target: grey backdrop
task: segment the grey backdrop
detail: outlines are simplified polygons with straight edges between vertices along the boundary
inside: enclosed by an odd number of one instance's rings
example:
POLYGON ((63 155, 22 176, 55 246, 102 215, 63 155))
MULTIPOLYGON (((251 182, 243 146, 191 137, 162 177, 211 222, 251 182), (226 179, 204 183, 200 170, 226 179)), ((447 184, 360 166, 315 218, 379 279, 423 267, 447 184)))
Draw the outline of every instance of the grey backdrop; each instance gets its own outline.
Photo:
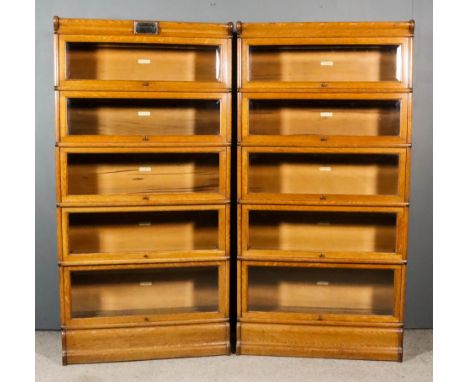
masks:
POLYGON ((407 328, 432 328, 432 0, 223 0, 36 0, 36 281, 36 329, 59 329, 59 303, 56 243, 54 156, 54 114, 52 16, 83 18, 146 19, 186 21, 223 22, 240 20, 246 22, 271 21, 385 21, 416 20, 414 84, 413 144, 411 184, 411 198, 407 281, 406 324, 407 328))

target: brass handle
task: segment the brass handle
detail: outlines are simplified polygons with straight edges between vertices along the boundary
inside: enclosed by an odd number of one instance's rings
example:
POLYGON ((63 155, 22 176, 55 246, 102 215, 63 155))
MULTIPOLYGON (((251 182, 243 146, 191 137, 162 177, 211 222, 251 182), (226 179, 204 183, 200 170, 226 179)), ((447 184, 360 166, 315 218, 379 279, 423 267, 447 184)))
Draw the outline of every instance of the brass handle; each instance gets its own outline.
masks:
POLYGON ((159 30, 159 27, 158 22, 154 21, 134 21, 134 34, 158 34, 159 30))

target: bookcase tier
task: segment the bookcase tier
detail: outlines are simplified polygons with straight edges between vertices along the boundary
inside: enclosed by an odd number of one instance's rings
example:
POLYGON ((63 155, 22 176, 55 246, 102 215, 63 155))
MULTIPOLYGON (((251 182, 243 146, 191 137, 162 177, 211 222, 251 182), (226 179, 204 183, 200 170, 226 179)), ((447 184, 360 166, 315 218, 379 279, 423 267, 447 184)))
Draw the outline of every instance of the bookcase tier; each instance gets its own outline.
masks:
POLYGON ((229 296, 230 243, 231 47, 231 24, 212 24, 125 20, 65 19, 54 17, 56 117, 57 230, 60 285, 63 364, 86 363, 229 354, 230 350, 229 296))
POLYGON ((403 314, 406 273, 411 138, 412 92, 412 58, 414 21, 393 23, 238 23, 239 103, 239 142, 237 154, 238 203, 237 310, 238 320, 236 349, 238 354, 281 356, 299 356, 402 361, 403 314))

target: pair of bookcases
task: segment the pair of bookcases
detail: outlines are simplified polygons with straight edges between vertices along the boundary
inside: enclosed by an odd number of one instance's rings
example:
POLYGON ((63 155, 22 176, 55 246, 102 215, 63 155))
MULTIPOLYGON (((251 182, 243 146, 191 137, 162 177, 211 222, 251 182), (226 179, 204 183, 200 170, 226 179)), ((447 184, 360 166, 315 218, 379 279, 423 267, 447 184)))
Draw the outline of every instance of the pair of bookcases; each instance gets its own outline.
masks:
POLYGON ((390 360, 401 360, 407 231, 411 129, 412 41, 414 23, 237 23, 237 69, 233 72, 233 25, 139 21, 68 19, 55 18, 57 179, 57 206, 63 363, 74 363, 230 354, 231 334, 235 334, 237 354, 289 355, 390 360), (230 323, 230 301, 237 296, 237 331, 230 323), (232 149, 237 151, 237 184, 231 186, 232 149), (231 142, 232 111, 237 112, 238 142, 231 142), (237 252, 237 275, 230 271, 230 252, 237 252), (232 75, 238 78, 238 89, 231 90, 232 75), (232 212, 230 203, 237 204, 237 218, 232 212), (231 232, 236 232, 237 243, 232 243, 231 232))

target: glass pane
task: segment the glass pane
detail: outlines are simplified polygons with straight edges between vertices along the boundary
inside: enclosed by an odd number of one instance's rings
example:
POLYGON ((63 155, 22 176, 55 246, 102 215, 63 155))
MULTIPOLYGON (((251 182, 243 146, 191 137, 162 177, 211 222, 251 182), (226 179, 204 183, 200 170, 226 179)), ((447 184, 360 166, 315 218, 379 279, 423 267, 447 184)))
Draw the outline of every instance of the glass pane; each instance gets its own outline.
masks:
POLYGON ((250 73, 249 80, 254 81, 323 82, 345 81, 352 82, 401 81, 401 49, 399 45, 356 45, 328 46, 324 45, 308 46, 288 46, 250 46, 250 73))
POLYGON ((113 136, 140 135, 155 136, 178 135, 190 136, 195 135, 220 135, 220 100, 148 99, 105 99, 85 98, 83 99, 68 99, 68 134, 73 135, 100 135, 113 136))
POLYGON ((257 153, 249 155, 250 164, 249 183, 249 192, 258 193, 318 194, 369 195, 396 195, 398 191, 398 155, 376 154, 282 154, 257 153))
POLYGON ((151 81, 202 81, 213 82, 219 80, 219 50, 218 46, 191 45, 137 44, 115 43, 67 43, 67 79, 78 80, 128 80, 151 81))
POLYGON ((117 154, 68 154, 68 194, 73 195, 103 195, 161 193, 192 193, 196 192, 213 193, 219 192, 219 157, 217 153, 157 154, 136 154, 121 153, 117 154))
POLYGON ((209 250, 218 249, 218 211, 167 211, 137 212, 73 213, 69 214, 69 254, 98 253, 146 252, 167 251, 178 251, 209 250))
POLYGON ((394 290, 393 270, 339 269, 306 268, 290 267, 256 267, 250 266, 248 270, 248 311, 286 312, 329 314, 393 315, 394 290))
POLYGON ((75 271, 71 273, 71 312, 73 318, 100 317, 136 315, 144 315, 218 311, 218 269, 214 267, 197 267, 192 268, 117 270, 87 271, 75 271))
POLYGON ((298 251, 333 252, 377 252, 394 253, 396 249, 396 213, 388 213, 345 212, 301 211, 261 211, 251 210, 249 214, 249 249, 298 251))
POLYGON ((400 101, 362 100, 250 100, 249 112, 249 134, 254 135, 326 135, 357 136, 398 136, 400 131, 400 101))

